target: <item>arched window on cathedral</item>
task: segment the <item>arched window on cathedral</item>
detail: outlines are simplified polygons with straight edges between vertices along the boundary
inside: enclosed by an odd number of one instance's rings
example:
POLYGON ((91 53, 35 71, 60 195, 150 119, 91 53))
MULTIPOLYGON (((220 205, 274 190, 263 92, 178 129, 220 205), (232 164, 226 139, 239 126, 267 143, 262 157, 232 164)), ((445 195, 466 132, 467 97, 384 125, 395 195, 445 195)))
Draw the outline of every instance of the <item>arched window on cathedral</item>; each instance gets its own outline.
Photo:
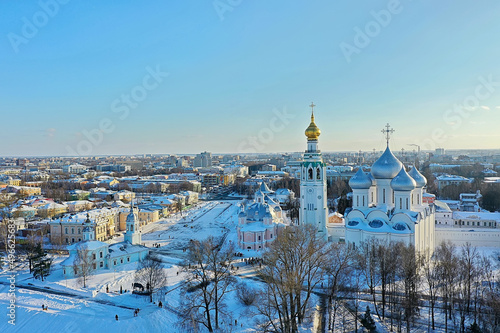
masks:
POLYGON ((402 209, 402 198, 400 198, 400 209, 402 209))
POLYGON ((411 199, 411 203, 414 204, 414 195, 412 192, 411 199))
POLYGON ((317 176, 316 174, 316 176, 318 180, 321 179, 320 170, 320 168, 317 168, 316 171, 317 176))
POLYGON ((383 204, 387 203, 386 202, 386 191, 387 190, 383 189, 383 204))
POLYGON ((372 190, 371 195, 371 202, 375 201, 374 200, 374 194, 372 190))
POLYGON ((311 180, 313 179, 313 172, 312 168, 309 168, 308 171, 308 179, 311 180))
POLYGON ((417 204, 420 205, 420 196, 421 195, 417 194, 417 204))
POLYGON ((363 195, 362 200, 362 204, 364 208, 365 205, 365 196, 363 195))
POLYGON ((356 206, 359 206, 359 195, 357 195, 356 198, 356 206))
POLYGON ((406 208, 408 211, 409 207, 409 200, 410 199, 406 198, 406 208))

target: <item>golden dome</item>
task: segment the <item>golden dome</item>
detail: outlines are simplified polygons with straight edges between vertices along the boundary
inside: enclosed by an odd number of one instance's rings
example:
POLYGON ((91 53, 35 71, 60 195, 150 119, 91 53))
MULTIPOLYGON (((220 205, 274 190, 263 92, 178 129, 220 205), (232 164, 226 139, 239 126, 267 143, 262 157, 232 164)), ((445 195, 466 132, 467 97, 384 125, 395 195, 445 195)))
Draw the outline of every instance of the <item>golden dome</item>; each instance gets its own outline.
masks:
POLYGON ((309 141, 310 140, 317 140, 321 133, 321 131, 317 126, 315 123, 314 119, 314 115, 312 112, 311 118, 311 122, 307 129, 305 130, 305 134, 309 141))

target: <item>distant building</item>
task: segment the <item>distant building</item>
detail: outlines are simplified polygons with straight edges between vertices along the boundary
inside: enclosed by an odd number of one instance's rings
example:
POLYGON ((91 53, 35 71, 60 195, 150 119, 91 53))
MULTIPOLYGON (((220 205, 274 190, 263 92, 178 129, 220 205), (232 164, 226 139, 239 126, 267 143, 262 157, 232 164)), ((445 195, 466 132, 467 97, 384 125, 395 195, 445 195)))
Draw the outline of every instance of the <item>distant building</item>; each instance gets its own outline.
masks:
POLYGON ((233 174, 204 174, 203 177, 202 182, 204 186, 209 186, 222 185, 226 186, 234 184, 235 179, 235 175, 233 174))
POLYGON ((471 183, 473 179, 471 179, 456 175, 451 175, 445 174, 447 175, 441 175, 437 177, 436 178, 436 179, 438 183, 438 189, 442 189, 447 186, 452 185, 458 185, 464 183, 471 183))
POLYGON ((69 165, 65 165, 62 167, 62 171, 66 173, 75 174, 83 173, 87 171, 88 168, 86 166, 78 164, 71 164, 69 165))
POLYGON ((110 164, 106 165, 97 165, 96 167, 96 171, 103 172, 126 172, 131 170, 133 168, 129 165, 121 164, 110 164))
POLYGON ((479 189, 476 193, 461 193, 460 196, 460 211, 469 212, 477 212, 481 211, 480 205, 480 201, 482 198, 482 196, 479 189))
POLYGON ((276 171, 276 165, 270 164, 266 164, 262 166, 262 171, 276 171))
POLYGON ((212 165, 212 156, 210 152, 206 152, 206 151, 199 154, 198 153, 194 159, 193 166, 196 167, 211 167, 212 165))
POLYGON ((445 155, 445 149, 443 148, 436 148, 435 151, 435 155, 439 156, 441 155, 445 155))

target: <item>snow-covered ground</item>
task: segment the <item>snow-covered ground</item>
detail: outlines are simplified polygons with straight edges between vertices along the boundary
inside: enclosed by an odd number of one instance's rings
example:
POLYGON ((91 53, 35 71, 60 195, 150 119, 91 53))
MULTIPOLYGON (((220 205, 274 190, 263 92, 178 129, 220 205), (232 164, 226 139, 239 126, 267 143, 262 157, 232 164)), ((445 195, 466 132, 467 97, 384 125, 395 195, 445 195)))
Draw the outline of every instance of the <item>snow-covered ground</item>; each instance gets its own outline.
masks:
MULTIPOLYGON (((130 292, 137 264, 133 263, 122 266, 115 270, 99 270, 91 277, 86 288, 83 288, 77 279, 64 279, 60 264, 66 257, 55 257, 51 275, 43 282, 33 279, 28 270, 26 263, 22 263, 16 277, 16 300, 15 327, 8 323, 9 288, 6 271, 0 274, 0 332, 66 332, 70 333, 87 332, 183 332, 176 325, 178 319, 175 311, 179 303, 181 282, 186 278, 179 265, 186 255, 185 250, 192 239, 202 240, 211 235, 221 236, 227 233, 227 241, 236 242, 236 230, 238 206, 239 201, 203 202, 192 209, 149 225, 142 228, 142 242, 149 247, 160 243, 160 249, 154 248, 164 263, 168 278, 168 289, 172 291, 167 294, 164 299, 155 298, 155 304, 150 303, 148 297, 136 296, 130 292), (160 309, 156 304, 160 299, 165 306, 160 309), (135 317, 134 313, 135 308, 140 308, 139 316, 135 317), (48 311, 42 311, 42 305, 48 306, 48 311), (122 286, 123 293, 119 294, 122 286), (118 314, 118 321, 114 318, 118 314)), ((234 332, 254 332, 255 321, 247 312, 247 308, 237 300, 235 290, 227 296, 228 307, 232 312, 233 320, 237 320, 237 327, 228 323, 224 324, 234 332)), ((240 278, 254 275, 254 267, 245 264, 241 258, 236 258, 236 264, 240 278)), ((247 251, 243 257, 251 257, 259 254, 247 251)), ((122 235, 110 242, 119 242, 123 240, 122 235)), ((252 285, 260 283, 245 278, 252 285)))
MULTIPOLYGON (((155 304, 149 302, 149 298, 134 295, 130 292, 137 264, 133 263, 121 266, 115 270, 100 270, 89 279, 87 288, 83 288, 76 279, 64 279, 60 264, 66 257, 55 257, 52 272, 46 281, 34 280, 29 273, 26 262, 17 263, 18 271, 16 278, 16 309, 15 326, 9 325, 7 316, 9 301, 8 271, 0 274, 0 332, 66 332, 70 333, 89 332, 95 333, 128 332, 184 332, 177 325, 178 319, 176 311, 180 303, 180 285, 186 277, 180 266, 186 255, 185 250, 193 239, 201 240, 211 235, 216 236, 226 235, 226 242, 237 243, 236 227, 237 223, 238 201, 203 202, 185 212, 142 227, 142 242, 156 251, 163 263, 168 276, 168 294, 163 298, 155 297, 155 304), (161 309, 156 305, 160 299, 165 306, 161 309), (141 309, 137 318, 133 314, 136 308, 141 309), (49 306, 47 311, 42 311, 42 305, 49 306), (159 244, 159 249, 152 246, 159 244), (123 293, 119 294, 122 286, 123 293), (114 318, 118 314, 118 321, 114 318)), ((221 326, 232 332, 257 332, 255 318, 249 308, 240 303, 234 290, 227 294, 226 302, 232 313, 231 325, 225 323, 221 326)), ((245 264, 244 258, 259 257, 260 253, 254 251, 240 250, 243 254, 243 258, 235 258, 236 275, 239 280, 243 280, 251 287, 258 289, 261 283, 255 277, 255 267, 245 264)), ((353 316, 341 308, 335 329, 342 331, 344 322, 350 328, 353 323, 353 316)), ((478 248, 485 255, 497 257, 499 248, 478 248)), ((389 331, 389 324, 380 322, 374 314, 373 316, 380 331, 389 331)), ((421 314, 422 332, 426 331, 427 313, 426 308, 421 314)), ((304 332, 313 331, 311 325, 318 325, 319 319, 316 315, 314 322, 308 326, 302 328, 304 332)), ((364 312, 368 304, 373 309, 373 304, 362 300, 359 311, 364 312)), ((111 240, 110 244, 124 240, 122 236, 111 240)), ((315 295, 313 300, 314 304, 319 304, 319 298, 315 295)))

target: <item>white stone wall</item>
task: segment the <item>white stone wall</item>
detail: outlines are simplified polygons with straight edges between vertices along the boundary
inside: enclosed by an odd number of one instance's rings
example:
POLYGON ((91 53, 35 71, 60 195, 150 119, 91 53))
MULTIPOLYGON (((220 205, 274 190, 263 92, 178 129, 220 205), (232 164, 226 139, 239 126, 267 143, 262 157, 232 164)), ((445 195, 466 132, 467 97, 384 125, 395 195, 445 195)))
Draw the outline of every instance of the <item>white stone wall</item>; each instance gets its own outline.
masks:
POLYGON ((454 228, 436 228, 435 235, 436 247, 443 241, 450 240, 454 244, 458 246, 465 245, 468 241, 472 246, 483 247, 496 247, 500 248, 500 230, 491 229, 487 230, 481 229, 471 229, 467 230, 454 228))

